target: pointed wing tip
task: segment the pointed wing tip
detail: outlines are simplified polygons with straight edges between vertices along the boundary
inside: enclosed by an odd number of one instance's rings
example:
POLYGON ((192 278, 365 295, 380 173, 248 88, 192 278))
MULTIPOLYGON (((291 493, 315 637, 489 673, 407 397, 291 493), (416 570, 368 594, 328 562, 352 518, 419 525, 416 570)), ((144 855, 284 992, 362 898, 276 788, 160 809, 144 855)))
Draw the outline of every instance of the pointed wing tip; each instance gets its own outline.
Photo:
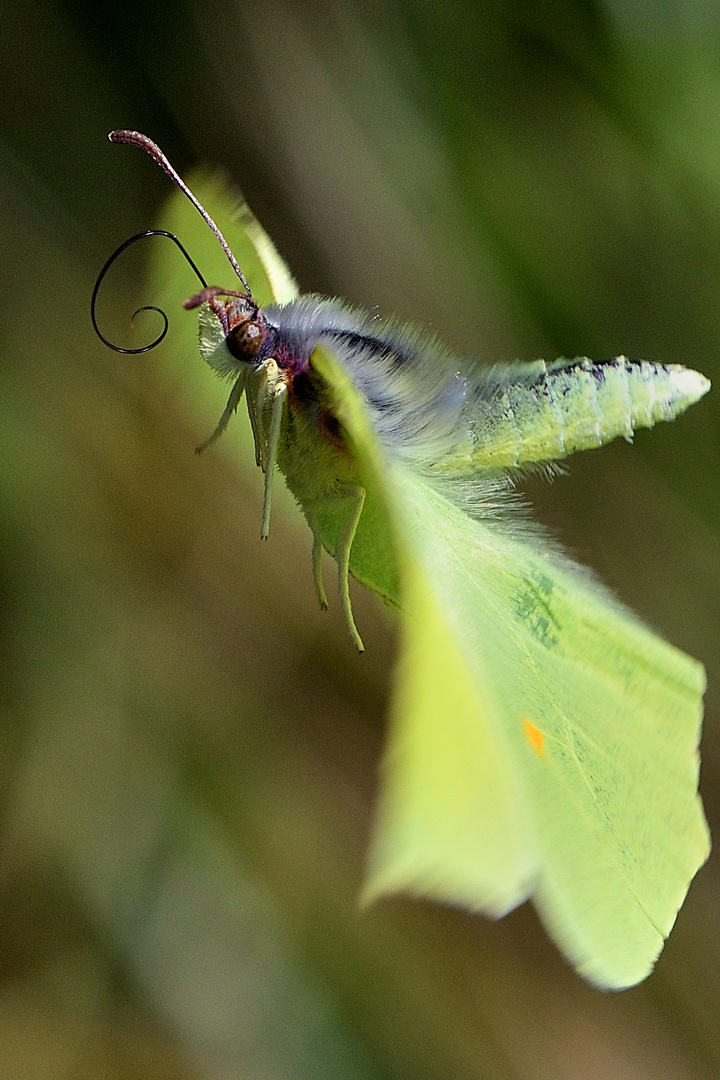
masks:
POLYGON ((578 926, 576 919, 560 917, 557 904, 541 886, 532 899, 547 932, 569 964, 587 981, 598 989, 606 991, 619 991, 632 988, 645 980, 653 971, 674 926, 696 873, 702 868, 710 852, 710 835, 704 817, 701 812, 701 829, 694 866, 680 883, 674 897, 670 900, 663 913, 656 913, 653 920, 646 912, 641 929, 636 925, 632 935, 621 932, 625 920, 617 918, 599 934, 578 926))
POLYGON ((459 908, 496 920, 502 918, 529 898, 532 888, 525 884, 512 883, 512 888, 498 889, 497 881, 490 883, 467 879, 462 873, 454 874, 446 872, 439 875, 435 867, 431 870, 425 866, 393 865, 370 872, 360 894, 359 903, 361 910, 365 910, 377 901, 399 895, 459 908))
POLYGON ((578 974, 599 990, 615 992, 631 989, 644 981, 653 972, 664 943, 663 939, 652 958, 635 964, 623 971, 615 968, 608 969, 602 964, 599 968, 595 961, 584 963, 580 961, 570 961, 578 974))

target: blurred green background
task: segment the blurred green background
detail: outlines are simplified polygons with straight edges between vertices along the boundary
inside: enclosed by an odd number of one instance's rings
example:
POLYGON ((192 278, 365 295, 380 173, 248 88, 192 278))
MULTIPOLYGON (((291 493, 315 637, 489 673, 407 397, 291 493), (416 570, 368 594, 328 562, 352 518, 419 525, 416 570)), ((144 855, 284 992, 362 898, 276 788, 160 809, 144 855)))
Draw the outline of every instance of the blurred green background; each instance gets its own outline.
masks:
MULTIPOLYGON (((196 416, 178 403, 201 361, 173 325, 162 357, 118 358, 95 339, 89 320, 89 294, 103 260, 128 234, 155 223, 170 183, 141 153, 105 140, 113 127, 136 127, 155 138, 182 172, 199 163, 221 167, 238 184, 302 285, 429 324, 451 344, 485 360, 619 354, 693 366, 720 383, 720 8, 706 4, 413 0, 209 4, 204 1, 108 4, 29 2, 0 10, 1 577, 0 1077, 72 1080, 296 1080, 711 1078, 720 1072, 720 939, 716 861, 700 872, 654 975, 636 990, 605 996, 584 985, 562 962, 527 905, 499 924, 399 898, 362 913, 357 908, 395 640, 393 619, 357 587, 355 615, 369 651, 358 658, 337 610, 318 612, 309 570, 310 534, 287 500, 276 509, 268 544, 258 542, 262 480, 252 461, 192 450, 217 420, 225 392, 207 370, 196 416)), ((661 633, 705 662, 709 677, 701 785, 711 826, 719 820, 720 400, 717 390, 676 423, 574 460, 568 478, 527 485, 539 518, 661 633)), ((103 294, 104 328, 132 344, 127 314, 147 302, 140 252, 117 267, 103 294)), ((179 289, 190 295, 196 282, 178 255, 179 289)))

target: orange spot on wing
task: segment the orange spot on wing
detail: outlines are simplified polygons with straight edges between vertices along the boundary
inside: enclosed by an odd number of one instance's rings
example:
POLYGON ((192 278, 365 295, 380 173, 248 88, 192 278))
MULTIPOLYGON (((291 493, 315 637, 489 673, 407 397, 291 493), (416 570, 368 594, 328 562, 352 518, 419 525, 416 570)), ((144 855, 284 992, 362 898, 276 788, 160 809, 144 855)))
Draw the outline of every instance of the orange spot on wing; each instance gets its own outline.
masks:
POLYGON ((545 743, 545 735, 540 729, 527 718, 523 718, 522 722, 523 730, 525 737, 532 748, 538 756, 544 759, 546 758, 545 743))

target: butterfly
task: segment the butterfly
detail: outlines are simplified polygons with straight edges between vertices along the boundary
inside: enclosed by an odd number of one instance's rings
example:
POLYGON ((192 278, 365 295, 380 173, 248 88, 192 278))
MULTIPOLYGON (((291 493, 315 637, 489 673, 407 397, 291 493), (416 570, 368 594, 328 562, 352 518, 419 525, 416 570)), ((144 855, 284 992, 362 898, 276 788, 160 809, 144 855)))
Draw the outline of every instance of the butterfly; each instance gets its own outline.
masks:
MULTIPOLYGON (((566 457, 677 416, 709 391, 709 380, 691 369, 618 357, 601 364, 585 359, 484 366, 456 357, 427 333, 321 296, 300 296, 273 245, 246 208, 242 223, 277 301, 260 307, 221 231, 155 144, 140 132, 116 131, 109 138, 145 149, 193 203, 223 248, 239 288, 208 285, 176 236, 165 232, 188 258, 203 287, 183 305, 198 312, 201 356, 231 386, 227 406, 203 450, 221 435, 245 396, 264 487, 261 535, 268 535, 274 474, 280 470, 313 532, 312 569, 320 604, 327 607, 322 571, 323 551, 337 562, 340 602, 354 644, 364 647, 351 610, 350 575, 402 611, 401 651, 396 674, 379 804, 363 897, 367 902, 400 891, 499 917, 530 897, 558 947, 584 977, 599 987, 616 989, 636 984, 652 970, 693 877, 709 853, 709 836, 698 792, 698 745, 705 680, 702 666, 655 635, 513 506, 512 480, 529 469, 550 472, 566 457)), ((103 267, 93 294, 93 324, 98 287, 114 257, 149 230, 125 242, 103 267)))

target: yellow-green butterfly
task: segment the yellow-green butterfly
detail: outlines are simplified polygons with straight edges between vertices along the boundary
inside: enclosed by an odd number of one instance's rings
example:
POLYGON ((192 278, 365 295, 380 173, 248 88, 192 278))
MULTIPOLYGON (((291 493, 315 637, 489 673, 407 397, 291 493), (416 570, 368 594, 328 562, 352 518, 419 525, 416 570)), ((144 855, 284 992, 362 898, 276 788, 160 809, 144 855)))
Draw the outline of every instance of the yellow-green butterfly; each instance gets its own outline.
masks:
POLYGON ((321 552, 327 550, 338 563, 340 598, 351 634, 359 648, 347 580, 350 573, 404 613, 381 795, 364 896, 367 901, 398 890, 500 916, 531 896, 550 934, 582 975, 605 989, 634 985, 650 972, 694 875, 710 851, 707 828, 697 792, 699 731, 705 679, 701 665, 658 638, 516 513, 508 496, 513 472, 550 463, 676 416, 708 391, 709 380, 686 368, 617 358, 602 364, 581 360, 485 367, 456 358, 425 334, 319 296, 301 296, 267 236, 245 208, 242 227, 276 303, 260 308, 219 229, 149 138, 120 130, 109 138, 145 149, 195 205, 220 241, 241 288, 206 287, 184 304, 199 309, 201 355, 215 371, 233 383, 228 403, 210 443, 222 432, 245 393, 265 489, 261 534, 267 534, 273 473, 278 466, 312 529, 314 576, 322 605, 321 552))

